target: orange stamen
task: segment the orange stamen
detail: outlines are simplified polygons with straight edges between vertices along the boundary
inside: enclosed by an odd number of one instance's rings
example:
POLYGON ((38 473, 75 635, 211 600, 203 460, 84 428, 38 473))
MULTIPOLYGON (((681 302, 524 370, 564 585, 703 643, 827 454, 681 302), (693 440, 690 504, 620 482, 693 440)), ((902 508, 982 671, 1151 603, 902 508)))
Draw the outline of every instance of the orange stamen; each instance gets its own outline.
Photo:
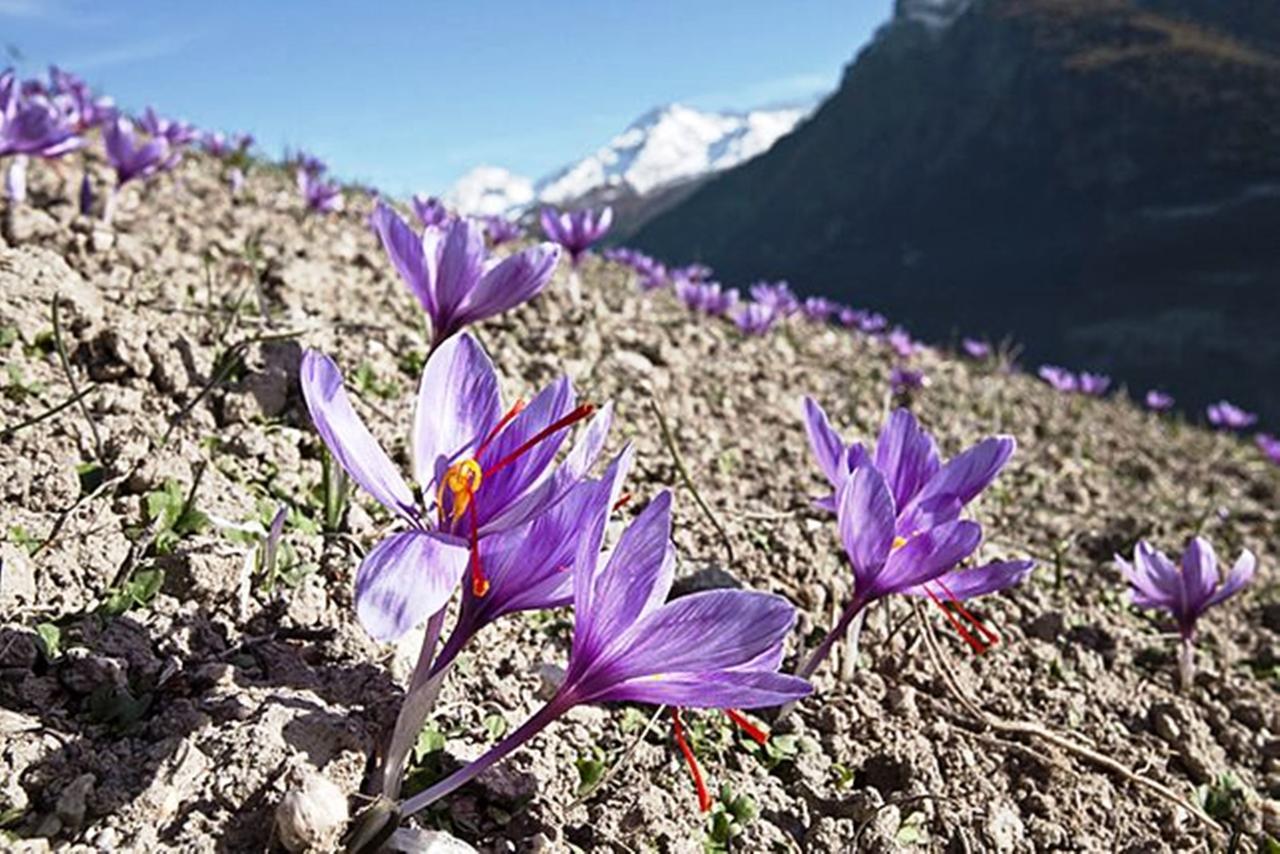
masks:
POLYGON ((730 719, 735 724, 740 728, 751 738, 761 745, 767 744, 769 733, 756 726, 750 721, 740 712, 734 709, 724 709, 725 713, 730 719))
POLYGON ((711 799, 704 782, 699 765, 693 752, 685 738, 679 708, 672 706, 672 713, 674 725, 674 738, 686 761, 694 781, 699 801, 700 811, 709 812, 711 805, 711 799))
POLYGON ((583 404, 565 416, 559 419, 530 438, 513 451, 499 460, 491 466, 484 470, 483 475, 487 478, 519 459, 522 455, 555 433, 572 425, 594 413, 595 407, 591 404, 583 404))
POLYGON ((497 437, 502 430, 517 416, 524 410, 526 404, 523 399, 517 399, 509 410, 491 430, 486 437, 477 448, 473 456, 478 458, 483 452, 497 437))

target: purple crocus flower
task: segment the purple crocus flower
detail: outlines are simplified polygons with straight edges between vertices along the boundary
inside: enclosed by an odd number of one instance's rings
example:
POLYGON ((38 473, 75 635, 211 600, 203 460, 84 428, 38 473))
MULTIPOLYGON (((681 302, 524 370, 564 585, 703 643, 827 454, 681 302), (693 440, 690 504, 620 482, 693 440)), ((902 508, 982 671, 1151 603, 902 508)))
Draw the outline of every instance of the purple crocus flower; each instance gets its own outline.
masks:
POLYGON ((483 218, 484 230, 491 246, 495 247, 507 242, 519 239, 524 236, 525 232, 518 222, 499 215, 494 215, 483 218))
POLYGON ((80 147, 83 142, 62 112, 42 96, 23 96, 19 88, 13 70, 6 70, 0 77, 0 156, 17 155, 32 155, 47 158, 56 158, 80 147))
POLYGON ((420 387, 411 440, 414 475, 421 489, 421 505, 354 410, 346 394, 340 372, 331 359, 313 350, 304 355, 299 380, 312 420, 333 457, 355 481, 408 526, 408 530, 388 536, 368 553, 357 572, 355 600, 358 616, 370 635, 379 640, 394 640, 442 608, 470 563, 473 593, 482 598, 490 588, 480 558, 482 544, 488 536, 519 527, 555 506, 582 478, 601 450, 611 419, 611 408, 600 410, 559 468, 551 466, 570 426, 594 414, 592 405, 577 406, 569 379, 563 377, 539 393, 526 408, 520 401, 503 415, 493 366, 479 345, 465 333, 444 343, 429 357, 420 387))
POLYGON ((1206 411, 1209 422, 1217 428, 1227 430, 1241 430, 1254 425, 1258 420, 1258 416, 1243 409, 1225 400, 1222 400, 1208 406, 1206 411))
POLYGON ((345 204, 341 187, 333 182, 325 181, 321 175, 300 166, 296 173, 297 184, 304 201, 305 210, 322 214, 343 211, 345 204))
POLYGON ((896 327, 886 335, 886 340, 894 351, 900 358, 907 359, 916 354, 919 348, 907 331, 901 327, 896 327))
POLYGON ((714 272, 710 266, 699 263, 692 263, 687 265, 671 270, 670 275, 673 280, 684 279, 694 282, 709 281, 714 272))
POLYGON ((89 86, 80 78, 55 66, 50 66, 49 73, 51 83, 50 90, 53 101, 65 115, 69 123, 78 133, 100 125, 113 118, 115 111, 114 102, 109 97, 95 98, 89 86))
POLYGON ((868 334, 873 334, 881 331, 887 328, 888 322, 887 318, 883 315, 875 312, 867 312, 863 313, 859 321, 859 328, 861 332, 868 334))
POLYGON ((808 297, 802 305, 802 310, 805 317, 811 322, 821 324, 827 323, 838 310, 838 306, 832 301, 824 297, 808 297))
POLYGON ((1038 371, 1038 376, 1059 392, 1073 393, 1079 390, 1079 381, 1075 374, 1061 367, 1047 364, 1041 366, 1038 371))
POLYGON ((1280 439, 1271 434, 1263 433, 1258 433, 1255 437, 1255 441, 1259 448, 1269 460, 1280 466, 1280 439))
POLYGON ((992 354, 992 348, 987 342, 977 339, 967 337, 962 339, 962 348, 969 357, 979 361, 988 359, 992 354))
POLYGON ((732 319, 740 331, 745 335, 762 335, 768 332, 780 317, 777 310, 771 306, 757 302, 747 302, 739 305, 732 315, 732 319))
POLYGON ((788 282, 782 280, 775 282, 769 282, 761 281, 754 284, 749 288, 749 293, 754 301, 772 310, 773 314, 778 317, 786 317, 798 311, 800 307, 799 300, 791 289, 788 282))
POLYGON ((607 233, 613 221, 613 211, 611 207, 606 207, 599 211, 584 209, 572 212, 557 212, 548 207, 543 207, 540 216, 541 226, 546 237, 562 246, 569 254, 573 266, 577 267, 586 251, 607 233))
POLYGON ((1191 688, 1194 676, 1194 639, 1197 621, 1208 609, 1234 595, 1250 581, 1256 569, 1256 558, 1248 549, 1243 551, 1225 580, 1220 580, 1217 559, 1211 544, 1201 537, 1194 537, 1183 552, 1180 566, 1174 564, 1167 556, 1144 541, 1139 541, 1135 549, 1132 564, 1117 555, 1116 562, 1130 584, 1132 603, 1138 607, 1162 610, 1170 614, 1176 622, 1181 639, 1179 662, 1180 684, 1184 690, 1191 688))
POLYGON ((148 106, 139 121, 142 128, 153 137, 163 137, 175 148, 187 145, 199 138, 199 133, 195 127, 189 123, 179 120, 170 119, 160 116, 152 107, 148 106))
POLYGON ((980 653, 999 639, 964 610, 960 602, 1006 588, 1024 578, 1035 565, 1032 561, 997 562, 971 569, 953 569, 973 552, 982 536, 978 524, 960 519, 961 511, 993 481, 1016 448, 1012 437, 990 437, 942 464, 933 441, 905 408, 894 411, 880 433, 873 456, 859 443, 846 446, 816 401, 805 398, 805 422, 814 456, 836 493, 819 500, 817 506, 837 512, 841 534, 855 573, 854 595, 836 625, 811 656, 800 675, 810 675, 867 604, 892 593, 926 596, 936 601, 965 640, 980 653), (982 636, 979 640, 960 622, 962 617, 982 636))
POLYGON ((163 137, 149 139, 141 143, 132 122, 124 116, 118 116, 107 124, 103 132, 106 154, 116 172, 118 187, 138 178, 149 178, 173 165, 171 144, 163 137))
POLYGON ((600 534, 596 532, 578 551, 573 572, 574 640, 564 680, 551 700, 525 723, 480 758, 401 804, 401 815, 408 815, 446 796, 493 765, 573 707, 584 703, 633 702, 673 706, 677 741, 695 773, 700 803, 705 811, 711 802, 680 727, 680 707, 732 710, 776 706, 808 696, 812 688, 804 680, 778 673, 785 640, 795 621, 794 608, 781 596, 738 590, 715 590, 691 594, 667 602, 675 567, 674 550, 670 542, 670 494, 661 492, 624 532, 607 562, 599 559, 600 534))
POLYGON ((1087 372, 1081 372, 1078 377, 1078 384, 1080 393, 1091 396, 1104 396, 1112 381, 1109 376, 1087 372))
POLYGON ((913 390, 923 388, 927 382, 922 370, 911 369, 901 365, 895 364, 892 368, 890 374, 890 386, 894 394, 901 394, 913 390))
POLYGON ((373 223, 392 263, 431 319, 434 348, 467 325, 498 314, 533 298, 542 290, 551 278, 559 258, 559 248, 552 244, 544 243, 513 254, 500 262, 492 262, 486 249, 481 225, 464 218, 455 218, 443 227, 428 227, 416 233, 388 206, 379 201, 373 215, 373 223))
POLYGON ((422 225, 428 227, 445 225, 452 217, 445 205, 438 198, 421 195, 414 195, 411 201, 413 210, 422 225))
POLYGON ((1155 412, 1161 412, 1166 411, 1172 408, 1175 402, 1174 397, 1162 391, 1153 389, 1147 391, 1144 400, 1146 408, 1155 412))

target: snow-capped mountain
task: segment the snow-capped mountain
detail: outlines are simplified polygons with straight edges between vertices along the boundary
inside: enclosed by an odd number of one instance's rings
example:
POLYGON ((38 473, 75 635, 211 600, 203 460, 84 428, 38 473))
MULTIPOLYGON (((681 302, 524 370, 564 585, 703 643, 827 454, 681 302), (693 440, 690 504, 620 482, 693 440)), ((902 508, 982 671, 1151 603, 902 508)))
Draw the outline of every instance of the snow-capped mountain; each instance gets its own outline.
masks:
POLYGON ((676 103, 647 112, 601 149, 534 183, 496 167, 482 166, 465 175, 446 196, 447 200, 461 211, 472 214, 517 212, 536 202, 560 205, 584 198, 615 194, 636 197, 735 166, 769 149, 777 139, 789 132, 812 111, 812 106, 754 110, 743 113, 699 111, 676 103))

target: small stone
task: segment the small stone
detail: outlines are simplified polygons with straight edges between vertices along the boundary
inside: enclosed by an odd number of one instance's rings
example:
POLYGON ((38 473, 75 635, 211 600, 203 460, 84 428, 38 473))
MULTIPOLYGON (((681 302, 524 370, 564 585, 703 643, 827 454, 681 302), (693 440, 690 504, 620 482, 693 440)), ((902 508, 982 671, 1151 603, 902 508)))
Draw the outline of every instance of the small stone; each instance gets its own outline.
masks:
POLYGON ((86 695, 105 687, 123 690, 127 687, 127 662, 122 659, 96 655, 83 648, 74 648, 66 651, 59 674, 62 685, 74 693, 86 695))
POLYGON ((282 798, 276 810, 275 817, 281 843, 287 850, 293 852, 333 850, 348 821, 348 806, 346 796, 338 786, 322 774, 308 769, 302 769, 297 773, 298 781, 282 798))
POLYGON ((742 582, 730 572, 715 564, 695 565, 674 581, 671 591, 670 599, 698 592, 719 589, 739 589, 743 587, 742 582))
POLYGON ((1025 630, 1028 636, 1047 641, 1053 641, 1065 631, 1065 622, 1063 614, 1057 611, 1051 611, 1042 614, 1026 625, 1025 630))
POLYGON ((400 827, 385 844, 387 849, 406 854, 476 854, 476 849, 469 844, 443 831, 435 830, 424 830, 412 827, 400 827))
POLYGON ((1167 704, 1159 704, 1152 707, 1149 718, 1153 729, 1160 738, 1171 744, 1176 744, 1181 736, 1181 729, 1176 720, 1176 710, 1167 704))
POLYGON ((60 793, 56 805, 56 814, 65 827, 76 829, 83 824, 87 809, 87 800, 93 792, 97 782, 95 775, 91 773, 86 773, 77 777, 60 793))
POLYGON ((1001 804, 992 808, 982 829, 992 843, 994 850, 1001 852, 1008 852, 1018 850, 1025 836, 1024 826, 1016 811, 1007 805, 1001 804))
POLYGON ((550 700, 562 684, 565 677, 565 671, 561 666, 551 663, 543 663, 538 666, 536 673, 539 679, 539 683, 536 694, 539 699, 550 700))

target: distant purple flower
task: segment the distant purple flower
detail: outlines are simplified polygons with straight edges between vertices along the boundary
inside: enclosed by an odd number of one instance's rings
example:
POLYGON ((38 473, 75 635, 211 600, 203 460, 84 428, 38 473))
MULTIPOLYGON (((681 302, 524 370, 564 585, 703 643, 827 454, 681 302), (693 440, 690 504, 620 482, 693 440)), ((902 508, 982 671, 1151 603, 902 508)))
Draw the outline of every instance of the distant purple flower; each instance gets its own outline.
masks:
POLYGON ((333 182, 326 181, 318 174, 299 167, 296 172, 297 185, 302 196, 306 211, 322 214, 343 211, 345 204, 341 187, 333 182))
POLYGON ((806 681, 779 673, 785 640, 795 621, 794 608, 781 596, 738 590, 715 590, 695 593, 667 601, 674 575, 675 557, 670 541, 670 494, 661 492, 624 532, 606 562, 599 559, 599 536, 579 550, 573 573, 574 638, 564 680, 545 707, 479 759, 402 803, 401 814, 408 815, 446 796, 493 765, 574 706, 587 703, 626 702, 672 706, 678 743, 694 771, 701 807, 709 810, 710 799, 680 728, 679 709, 684 707, 732 710, 776 706, 807 696, 812 690, 806 681))
POLYGON ((722 315, 730 311, 738 304, 740 297, 737 289, 725 288, 718 282, 698 282, 681 279, 676 281, 675 288, 676 295, 691 309, 710 315, 722 315))
POLYGON ((1255 437, 1256 443, 1262 452, 1273 462, 1280 465, 1280 439, 1273 435, 1265 433, 1258 433, 1255 437))
MULTIPOLYGON (((665 286, 669 281, 667 268, 662 263, 640 251, 623 247, 604 250, 604 257, 608 260, 630 267, 637 276, 642 290, 654 290, 665 286)), ((695 280, 685 278, 684 281, 691 282, 695 280)))
POLYGON ((179 120, 168 119, 157 114, 153 108, 148 106, 139 122, 142 128, 153 137, 166 139, 172 147, 177 148, 188 144, 196 140, 199 136, 199 132, 189 123, 179 120))
POLYGON ((1103 396, 1110 386, 1111 380, 1109 376, 1087 372, 1081 372, 1078 377, 1079 391, 1083 394, 1091 396, 1103 396))
POLYGON ((1162 610, 1170 614, 1176 622, 1182 641, 1179 672, 1181 685, 1185 690, 1191 686, 1194 674, 1194 640, 1196 624, 1205 611, 1235 594, 1249 582, 1256 570, 1256 558, 1248 549, 1244 550, 1224 581, 1219 578, 1217 558, 1210 543, 1202 538, 1194 537, 1183 553, 1180 566, 1173 564, 1166 555, 1150 546, 1146 541, 1138 541, 1131 564, 1117 554, 1116 562, 1130 584, 1133 604, 1138 607, 1162 610))
POLYGON ((713 274, 712 268, 704 264, 697 263, 693 263, 677 268, 673 269, 669 272, 673 280, 681 278, 694 282, 701 282, 709 280, 713 274))
POLYGON ((438 198, 421 195, 414 195, 412 199, 412 208, 420 223, 424 226, 441 226, 445 224, 451 219, 451 215, 443 203, 438 198))
POLYGON ((296 169, 303 170, 315 178, 324 174, 328 171, 328 165, 318 157, 302 151, 297 151, 285 158, 287 163, 293 165, 296 169))
POLYGON ((243 171, 238 167, 233 167, 227 171, 227 179, 230 192, 233 196, 237 196, 242 192, 246 179, 243 171))
POLYGON ((432 322, 433 348, 466 326, 510 309, 537 296, 550 280, 559 258, 559 248, 549 243, 543 243, 513 254, 495 265, 491 263, 480 224, 464 218, 455 218, 442 227, 411 228, 388 206, 379 201, 372 217, 373 224, 393 265, 423 307, 432 322))
POLYGON ((113 100, 105 97, 96 98, 87 84, 75 75, 60 69, 56 66, 50 66, 49 73, 51 82, 50 91, 53 102, 66 117, 69 123, 78 133, 101 125, 114 117, 115 109, 113 100))
POLYGON ((780 317, 777 310, 771 306, 756 302, 747 302, 739 305, 733 314, 732 318, 740 331, 747 335, 762 335, 768 332, 780 317))
POLYGON ((1042 365, 1038 371, 1038 376, 1058 391, 1068 393, 1073 393, 1079 390, 1079 381, 1076 375, 1059 366, 1049 365, 1042 365))
POLYGON ((1175 402, 1174 398, 1170 395, 1162 391, 1152 389, 1147 392, 1144 399, 1145 407, 1152 411, 1159 412, 1167 411, 1172 408, 1175 402))
POLYGON ((881 331, 887 327, 888 322, 884 315, 874 312, 863 312, 859 320, 859 328, 863 333, 872 334, 881 331))
POLYGON ((236 155, 246 154, 253 144, 253 136, 248 134, 236 134, 229 138, 221 132, 214 131, 205 133, 201 138, 201 144, 205 151, 213 156, 221 158, 236 155))
POLYGON ((0 74, 0 156, 25 154, 49 158, 59 157, 80 147, 82 141, 63 113, 43 97, 22 96, 12 69, 0 74))
POLYGON ((523 237, 525 233, 519 223, 500 215, 491 215, 483 219, 484 230, 491 246, 497 246, 523 237))
POLYGON ((552 464, 570 426, 594 413, 591 405, 577 406, 569 379, 563 377, 539 393, 526 408, 519 402, 503 416, 496 374, 483 350, 465 333, 441 345, 428 359, 420 387, 411 440, 414 475, 420 487, 421 503, 350 405, 337 365, 315 350, 304 354, 299 380, 310 415, 326 447, 351 478, 409 527, 406 531, 389 535, 368 553, 357 572, 355 601, 359 618, 371 636, 379 640, 394 640, 443 607, 469 566, 474 594, 483 598, 489 586, 479 555, 488 536, 517 528, 555 506, 582 479, 604 444, 612 414, 608 407, 599 412, 559 467, 552 464))
POLYGON ((827 323, 838 310, 838 306, 832 301, 824 297, 809 297, 803 302, 802 309, 806 319, 814 323, 827 323))
POLYGON ((962 339, 962 348, 967 355, 976 360, 985 360, 991 357, 992 353, 991 345, 984 341, 967 337, 962 339))
POLYGON ((1258 415, 1246 411, 1225 400, 1222 400, 1208 406, 1206 411, 1209 422, 1214 426, 1226 430, 1240 430, 1245 429, 1257 423, 1258 415))
POLYGON ((799 300, 791 289, 788 282, 780 280, 775 282, 769 282, 761 281, 754 284, 749 288, 749 293, 755 302, 771 310, 775 318, 786 317, 798 311, 800 307, 799 300))
POLYGON ((893 393, 900 394, 924 387, 926 380, 923 371, 909 368, 896 364, 892 368, 890 374, 890 385, 893 393))
POLYGON ((541 226, 546 237, 562 246, 569 254, 574 267, 578 266, 584 253, 608 232, 613 220, 613 211, 611 207, 606 207, 599 211, 584 209, 572 212, 557 212, 548 207, 543 207, 540 216, 541 226))
POLYGON ((162 137, 154 138, 141 142, 131 121, 123 116, 118 116, 106 125, 103 132, 106 154, 116 172, 118 187, 138 178, 146 179, 175 165, 175 155, 168 141, 162 137))
POLYGON ((981 526, 959 518, 965 506, 977 497, 996 477, 1016 448, 1012 437, 999 436, 986 439, 942 465, 934 442, 905 408, 894 411, 880 433, 873 458, 861 444, 845 445, 816 401, 805 398, 805 422, 814 456, 836 493, 817 502, 837 513, 840 533, 854 571, 854 595, 836 625, 812 655, 799 675, 810 675, 865 605, 896 592, 928 597, 938 603, 960 635, 979 653, 998 639, 958 604, 962 601, 991 593, 1021 581, 1035 565, 1030 561, 999 562, 972 569, 954 569, 975 550, 981 538, 981 526), (975 637, 959 622, 962 616, 982 638, 975 637))
POLYGON ((901 327, 896 327, 886 335, 886 339, 892 348, 899 357, 905 359, 909 358, 918 352, 919 347, 906 330, 901 327))

